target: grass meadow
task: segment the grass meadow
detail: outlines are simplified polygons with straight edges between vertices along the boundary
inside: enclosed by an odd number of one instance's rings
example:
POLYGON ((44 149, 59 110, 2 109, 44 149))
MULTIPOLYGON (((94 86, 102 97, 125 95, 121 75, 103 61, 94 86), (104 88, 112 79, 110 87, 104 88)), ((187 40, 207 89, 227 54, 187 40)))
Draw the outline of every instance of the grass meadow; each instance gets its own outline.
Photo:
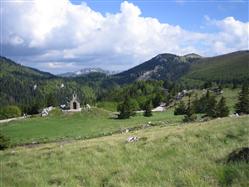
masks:
POLYGON ((123 128, 139 126, 145 124, 149 122, 154 122, 162 121, 166 123, 170 123, 181 122, 182 116, 173 116, 173 109, 166 112, 155 112, 152 117, 148 118, 143 116, 142 114, 138 114, 130 119, 120 120, 113 118, 110 112, 97 108, 93 108, 93 109, 89 111, 85 111, 78 113, 69 113, 65 114, 58 112, 53 112, 50 116, 46 117, 40 117, 28 118, 24 120, 16 121, 11 122, 0 126, 1 130, 4 134, 10 138, 12 145, 32 143, 33 142, 47 142, 64 140, 81 139, 86 139, 110 134, 118 130, 123 128))
POLYGON ((118 134, 86 140, 82 140, 74 141, 70 143, 62 142, 42 144, 32 147, 25 146, 12 148, 0 152, 1 168, 0 184, 5 187, 62 186, 106 186, 125 187, 130 186, 134 187, 175 186, 245 186, 249 186, 249 165, 243 162, 233 163, 226 164, 227 155, 235 149, 249 145, 249 115, 238 117, 230 117, 212 120, 207 122, 182 124, 174 123, 167 126, 158 126, 123 134, 118 134), (126 141, 129 136, 136 136, 140 138, 138 142, 128 143, 126 141))
MULTIPOLYGON (((174 116, 173 111, 173 107, 164 112, 154 112, 152 117, 144 117, 142 113, 130 118, 131 119, 119 120, 114 118, 113 114, 108 109, 115 111, 114 103, 107 102, 99 104, 99 107, 103 107, 103 109, 99 108, 93 108, 89 111, 85 111, 78 113, 69 113, 65 114, 57 110, 53 111, 48 117, 33 117, 0 125, 0 131, 10 138, 12 145, 28 144, 33 142, 38 143, 42 143, 54 141, 81 139, 87 139, 95 137, 104 136, 112 133, 121 129, 132 127, 140 126, 151 122, 155 123, 160 122, 169 123, 181 123, 183 116, 174 116)), ((223 95, 225 96, 228 107, 229 106, 231 113, 234 112, 234 107, 239 89, 224 89, 223 95)), ((202 91, 196 91, 199 97, 202 95, 202 91)), ((187 102, 187 97, 182 99, 187 102)), ((221 97, 219 94, 218 98, 221 97)))

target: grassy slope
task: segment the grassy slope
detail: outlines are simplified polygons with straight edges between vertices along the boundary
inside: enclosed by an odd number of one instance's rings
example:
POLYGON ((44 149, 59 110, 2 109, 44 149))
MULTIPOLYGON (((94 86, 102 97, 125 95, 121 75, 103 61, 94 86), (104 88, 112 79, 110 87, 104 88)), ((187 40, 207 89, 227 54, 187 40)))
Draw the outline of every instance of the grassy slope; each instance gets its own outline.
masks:
MULTIPOLYGON (((95 109, 90 112, 85 112, 72 114, 62 115, 56 114, 46 118, 39 117, 18 121, 12 122, 5 125, 0 125, 0 130, 5 134, 10 137, 12 144, 17 144, 30 143, 34 141, 42 142, 46 142, 64 139, 81 139, 99 136, 110 133, 117 130, 121 128, 138 126, 146 123, 150 121, 166 121, 170 123, 175 122, 180 122, 183 116, 173 116, 173 109, 167 111, 162 113, 158 112, 151 117, 150 118, 144 117, 140 114, 127 120, 118 120, 110 118, 109 112, 104 110, 99 109, 95 109)), ((227 104, 229 107, 232 114, 233 108, 235 104, 239 89, 230 90, 232 89, 225 89, 223 94, 226 98, 227 104)), ((113 108, 111 103, 102 103, 102 106, 108 108, 113 108), (111 107, 107 106, 111 104, 111 107)), ((202 94, 202 91, 197 91, 199 98, 202 94)), ((187 102, 187 98, 184 98, 184 101, 187 102)))
POLYGON ((64 186, 144 186, 241 186, 249 186, 249 165, 244 163, 225 164, 226 156, 235 149, 248 145, 249 141, 249 115, 237 118, 230 118, 218 119, 203 123, 197 123, 182 125, 172 125, 165 127, 155 127, 131 133, 115 135, 88 140, 65 144, 58 143, 46 144, 33 148, 19 147, 0 152, 1 166, 2 173, 0 177, 1 185, 6 187, 13 186, 49 186, 53 185, 64 186), (126 139, 133 134, 141 138, 137 143, 125 143, 126 139))
POLYGON ((215 57, 201 59, 200 62, 192 64, 189 72, 185 75, 184 75, 182 79, 204 80, 207 81, 217 81, 221 80, 225 82, 227 81, 238 80, 244 80, 249 78, 249 51, 241 51, 215 57))
POLYGON ((150 121, 157 121, 178 122, 182 120, 182 116, 174 116, 172 111, 165 112, 161 113, 159 112, 155 113, 152 117, 148 118, 144 117, 140 114, 136 116, 126 120, 119 120, 111 118, 109 113, 100 109, 94 109, 89 112, 84 112, 72 114, 64 114, 58 115, 58 114, 48 117, 43 118, 41 117, 32 118, 19 121, 12 122, 8 124, 0 126, 1 131, 5 134, 10 137, 12 144, 17 144, 30 143, 34 141, 44 142, 57 140, 64 139, 80 139, 99 136, 110 133, 117 130, 121 128, 138 126, 146 123, 150 121))

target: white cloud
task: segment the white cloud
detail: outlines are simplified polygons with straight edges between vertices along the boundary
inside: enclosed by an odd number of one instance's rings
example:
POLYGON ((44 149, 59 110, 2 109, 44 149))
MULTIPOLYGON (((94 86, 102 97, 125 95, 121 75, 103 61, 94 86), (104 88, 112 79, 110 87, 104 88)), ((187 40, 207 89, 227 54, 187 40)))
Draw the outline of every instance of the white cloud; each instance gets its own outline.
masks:
POLYGON ((211 25, 215 26, 218 31, 214 33, 208 33, 190 32, 178 26, 161 23, 155 18, 141 16, 141 10, 133 4, 125 1, 120 4, 120 12, 113 14, 108 13, 104 15, 93 10, 84 3, 77 5, 71 4, 70 0, 34 0, 36 1, 3 2, 3 11, 0 12, 3 19, 3 42, 1 45, 7 50, 3 50, 3 54, 14 58, 19 57, 25 54, 24 61, 43 62, 47 69, 46 70, 56 71, 56 68, 63 68, 62 64, 71 68, 77 68, 89 66, 99 66, 106 69, 124 69, 138 64, 160 53, 168 52, 182 55, 187 53, 194 52, 204 55, 213 55, 243 49, 248 49, 248 31, 249 23, 244 23, 232 17, 228 17, 221 20, 213 20, 207 16, 205 16, 206 21, 211 25), (73 67, 71 62, 79 64, 73 67))

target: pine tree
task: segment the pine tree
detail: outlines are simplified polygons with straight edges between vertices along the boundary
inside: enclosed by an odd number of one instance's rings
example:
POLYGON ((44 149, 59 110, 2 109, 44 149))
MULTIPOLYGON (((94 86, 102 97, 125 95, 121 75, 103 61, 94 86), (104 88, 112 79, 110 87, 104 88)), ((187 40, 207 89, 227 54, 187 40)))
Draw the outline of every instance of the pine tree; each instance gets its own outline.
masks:
POLYGON ((214 96, 210 96, 207 101, 207 105, 206 112, 207 116, 215 118, 217 116, 216 105, 217 107, 217 102, 214 96))
POLYGON ((187 104, 186 115, 184 117, 183 121, 186 122, 188 122, 195 121, 197 118, 196 114, 194 113, 194 109, 192 105, 191 104, 191 94, 189 94, 188 105, 187 104))
POLYGON ((217 117, 225 117, 229 115, 229 109, 226 105, 226 102, 224 97, 222 97, 217 105, 216 109, 217 111, 217 117))
POLYGON ((148 100, 145 105, 145 109, 144 116, 148 117, 152 116, 152 110, 151 112, 152 108, 152 102, 149 100, 148 100))
POLYGON ((139 109, 138 108, 138 103, 134 100, 132 100, 127 97, 125 97, 124 102, 118 105, 117 110, 121 113, 118 116, 119 119, 125 119, 130 117, 131 116, 135 115, 135 110, 139 109))
POLYGON ((236 107, 236 112, 242 114, 240 113, 249 114, 249 91, 248 86, 247 84, 243 84, 242 88, 239 94, 238 101, 238 102, 235 107, 236 107))

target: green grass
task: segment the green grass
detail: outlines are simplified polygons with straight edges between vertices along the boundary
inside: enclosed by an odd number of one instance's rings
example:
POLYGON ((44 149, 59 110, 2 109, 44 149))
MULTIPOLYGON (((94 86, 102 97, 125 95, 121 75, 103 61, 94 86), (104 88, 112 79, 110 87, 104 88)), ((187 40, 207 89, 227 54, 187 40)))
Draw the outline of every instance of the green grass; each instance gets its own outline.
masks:
POLYGON ((83 139, 106 135, 118 130, 122 128, 131 127, 137 126, 145 124, 150 121, 152 122, 161 121, 170 122, 168 123, 176 122, 180 122, 183 116, 174 116, 172 110, 165 112, 155 112, 152 117, 145 117, 141 114, 137 114, 137 116, 124 120, 113 119, 109 112, 100 109, 94 108, 90 111, 85 111, 80 113, 68 114, 58 114, 52 115, 48 117, 36 117, 28 119, 17 121, 11 122, 5 125, 0 126, 1 130, 4 134, 10 138, 12 145, 20 144, 24 144, 34 142, 46 142, 62 140, 79 139, 83 139))
MULTIPOLYGON (((152 117, 145 117, 141 114, 137 114, 137 116, 125 120, 121 120, 113 119, 111 114, 107 111, 101 109, 93 108, 91 111, 71 114, 62 114, 57 111, 53 112, 49 117, 41 118, 43 117, 36 117, 28 119, 13 122, 0 126, 0 130, 7 136, 11 139, 11 144, 13 145, 30 143, 35 142, 47 142, 64 140, 79 139, 86 139, 110 134, 122 128, 138 126, 142 125, 149 122, 165 121, 169 123, 181 122, 183 116, 173 116, 173 108, 165 112, 155 112, 152 117)), ((239 90, 237 89, 224 89, 224 93, 221 95, 225 96, 228 105, 232 114, 234 111, 234 107, 239 90)), ((116 104, 112 103, 108 103, 102 103, 101 107, 102 106, 112 106, 116 104)), ((203 91, 197 91, 198 95, 201 96, 203 91)), ((187 102, 187 97, 183 97, 184 101, 187 102)), ((218 99, 222 96, 218 96, 218 99)))
POLYGON ((117 102, 105 101, 101 101, 103 102, 98 102, 97 105, 97 107, 102 108, 106 110, 113 111, 113 112, 117 111, 117 104, 118 106, 117 102))
POLYGON ((238 148, 249 145, 249 116, 244 116, 237 118, 228 118, 218 119, 203 123, 181 124, 174 124, 164 127, 155 127, 124 134, 119 134, 88 140, 81 140, 70 143, 54 143, 46 144, 31 148, 23 147, 18 147, 0 152, 1 167, 0 184, 5 187, 54 186, 113 186, 118 187, 137 186, 141 187, 170 186, 243 186, 249 186, 249 165, 243 162, 226 164, 225 162, 229 153, 238 148), (136 136, 140 137, 140 141, 133 143, 125 143, 128 136, 136 136))

